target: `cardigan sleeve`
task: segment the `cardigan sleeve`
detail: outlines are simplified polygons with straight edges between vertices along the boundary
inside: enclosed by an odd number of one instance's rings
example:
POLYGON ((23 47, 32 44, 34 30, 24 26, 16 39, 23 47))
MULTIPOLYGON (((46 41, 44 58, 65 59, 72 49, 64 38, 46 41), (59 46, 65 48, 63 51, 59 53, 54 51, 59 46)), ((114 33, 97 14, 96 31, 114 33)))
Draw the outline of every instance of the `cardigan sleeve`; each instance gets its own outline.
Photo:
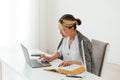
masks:
POLYGON ((59 59, 63 60, 63 55, 61 53, 60 48, 61 50, 61 45, 63 41, 64 38, 62 38, 58 45, 57 50, 58 51, 60 55, 59 59))
POLYGON ((92 50, 92 45, 90 41, 89 40, 85 40, 84 43, 84 45, 85 49, 84 47, 85 51, 85 56, 86 64, 88 72, 94 73, 94 69, 95 71, 94 66, 94 62, 92 56, 93 51, 92 50))

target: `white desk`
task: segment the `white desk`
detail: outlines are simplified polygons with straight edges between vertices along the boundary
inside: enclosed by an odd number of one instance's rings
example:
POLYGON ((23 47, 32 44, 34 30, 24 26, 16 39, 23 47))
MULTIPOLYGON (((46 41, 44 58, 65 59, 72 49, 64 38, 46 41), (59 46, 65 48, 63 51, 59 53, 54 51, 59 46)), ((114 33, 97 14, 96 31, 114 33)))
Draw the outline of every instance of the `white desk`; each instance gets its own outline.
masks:
MULTIPOLYGON (((43 70, 43 68, 32 68, 27 64, 25 60, 22 52, 20 48, 20 51, 18 52, 14 51, 16 52, 9 51, 11 52, 1 52, 4 53, 0 55, 0 60, 2 63, 2 80, 105 80, 101 78, 94 75, 90 73, 86 72, 85 77, 81 78, 83 79, 74 78, 70 78, 65 76, 65 75, 53 72, 51 72, 43 70)), ((51 62, 52 65, 56 65, 58 64, 58 60, 53 60, 55 61, 51 62)))

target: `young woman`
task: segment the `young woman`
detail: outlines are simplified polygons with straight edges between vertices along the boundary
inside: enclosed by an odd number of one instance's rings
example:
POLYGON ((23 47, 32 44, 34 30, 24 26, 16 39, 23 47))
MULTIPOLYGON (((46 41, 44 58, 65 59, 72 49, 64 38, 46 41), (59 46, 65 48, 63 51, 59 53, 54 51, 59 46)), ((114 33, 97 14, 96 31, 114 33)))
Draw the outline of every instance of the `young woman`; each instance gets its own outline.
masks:
POLYGON ((62 16, 59 20, 59 27, 60 33, 62 36, 62 38, 59 44, 56 52, 52 54, 52 56, 41 55, 40 57, 49 61, 51 61, 58 58, 62 59, 64 61, 60 64, 58 65, 61 66, 68 66, 72 64, 77 64, 82 65, 83 63, 83 61, 84 57, 85 57, 86 67, 88 72, 94 73, 94 66, 92 56, 92 45, 89 39, 82 34, 76 29, 77 25, 81 25, 81 20, 77 18, 76 19, 73 15, 69 14, 66 14, 62 16), (83 56, 82 49, 81 41, 83 41, 84 50, 85 54, 84 54, 85 56, 83 56))

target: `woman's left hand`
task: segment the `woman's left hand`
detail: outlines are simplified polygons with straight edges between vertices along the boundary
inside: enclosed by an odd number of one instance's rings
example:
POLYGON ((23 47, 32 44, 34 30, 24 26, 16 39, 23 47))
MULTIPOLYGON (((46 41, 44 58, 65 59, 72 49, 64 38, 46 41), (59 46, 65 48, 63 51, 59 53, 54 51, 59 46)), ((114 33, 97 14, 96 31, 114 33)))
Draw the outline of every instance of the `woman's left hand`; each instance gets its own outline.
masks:
POLYGON ((68 60, 64 61, 59 65, 59 67, 62 66, 69 66, 73 64, 83 65, 82 64, 82 62, 80 61, 69 61, 71 60, 67 61, 68 60))
POLYGON ((73 62, 71 61, 63 61, 59 66, 59 67, 62 66, 69 66, 73 64, 73 62))

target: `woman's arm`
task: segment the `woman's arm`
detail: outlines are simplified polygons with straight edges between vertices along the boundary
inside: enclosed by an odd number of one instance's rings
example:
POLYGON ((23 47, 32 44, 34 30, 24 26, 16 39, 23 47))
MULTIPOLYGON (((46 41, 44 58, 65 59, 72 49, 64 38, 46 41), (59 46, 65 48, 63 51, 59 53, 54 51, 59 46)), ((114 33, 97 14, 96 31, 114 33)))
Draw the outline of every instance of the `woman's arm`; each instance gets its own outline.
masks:
POLYGON ((39 57, 42 58, 44 60, 46 60, 50 62, 54 60, 55 59, 56 59, 61 55, 57 52, 54 53, 50 56, 48 56, 44 54, 43 54, 39 57))
POLYGON ((56 59, 60 57, 60 56, 59 52, 56 52, 52 54, 51 57, 51 61, 56 59))

